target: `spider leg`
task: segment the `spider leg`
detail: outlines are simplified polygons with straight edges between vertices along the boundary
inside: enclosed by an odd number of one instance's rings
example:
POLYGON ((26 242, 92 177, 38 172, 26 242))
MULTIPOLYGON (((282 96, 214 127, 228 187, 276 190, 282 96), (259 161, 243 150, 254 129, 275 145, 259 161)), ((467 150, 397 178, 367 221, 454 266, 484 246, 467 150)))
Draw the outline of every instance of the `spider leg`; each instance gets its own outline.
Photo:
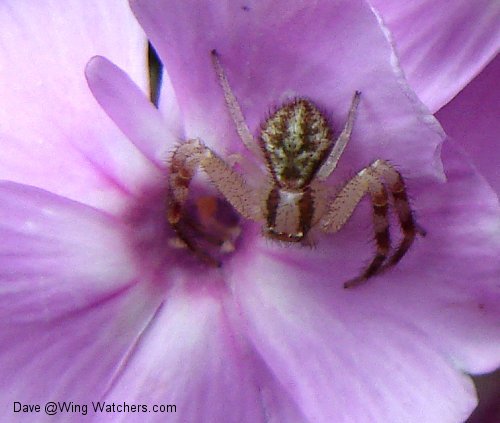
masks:
POLYGON ((343 187, 330 205, 327 212, 320 221, 321 228, 327 232, 336 232, 345 224, 365 194, 369 194, 372 200, 375 237, 377 248, 375 257, 370 264, 361 275, 345 283, 344 287, 349 288, 363 283, 369 278, 378 274, 397 263, 407 252, 414 240, 417 233, 424 234, 423 230, 416 225, 408 200, 403 179, 397 170, 383 160, 378 160, 362 170, 343 187), (383 182, 388 185, 389 191, 394 199, 394 204, 403 234, 403 238, 392 256, 388 258, 390 243, 388 212, 388 194, 383 182))
POLYGON ((189 140, 179 145, 175 150, 171 159, 170 173, 168 179, 168 193, 167 218, 181 243, 190 250, 202 261, 214 267, 220 267, 220 262, 204 251, 199 245, 195 238, 190 233, 187 228, 195 229, 196 234, 204 234, 195 225, 191 218, 185 213, 184 206, 188 198, 190 184, 192 179, 200 164, 201 158, 204 150, 202 144, 197 140, 189 140))
POLYGON ((417 224, 413 215, 408 198, 404 181, 400 173, 395 168, 385 161, 377 160, 376 163, 377 168, 387 182, 390 191, 394 201, 394 207, 396 211, 403 235, 402 239, 394 253, 383 267, 383 270, 398 263, 410 248, 417 234, 425 237, 426 231, 417 224))
POLYGON ((256 221, 264 221, 261 205, 261 192, 249 186, 242 175, 234 170, 223 160, 208 148, 204 147, 205 150, 201 162, 201 166, 212 183, 224 197, 242 217, 256 221))
POLYGON ((373 221, 375 233, 376 247, 376 255, 370 264, 360 276, 345 283, 344 288, 356 286, 362 283, 372 276, 378 273, 387 257, 390 249, 390 241, 388 211, 388 195, 386 189, 380 180, 376 172, 376 167, 372 164, 361 171, 345 185, 337 195, 331 204, 325 216, 321 219, 320 224, 322 228, 325 232, 336 232, 344 225, 352 214, 355 208, 366 194, 370 195, 373 208, 373 221))
POLYGON ((332 150, 320 168, 316 177, 320 180, 325 180, 334 171, 341 156, 347 144, 350 139, 354 124, 360 99, 361 93, 360 91, 356 91, 353 97, 346 122, 341 133, 335 141, 332 150))
POLYGON ((242 217, 254 220, 263 220, 262 213, 260 206, 259 192, 248 186, 242 175, 236 172, 224 161, 211 150, 196 139, 186 141, 178 146, 172 155, 170 171, 168 182, 169 188, 167 216, 169 222, 179 238, 186 246, 204 261, 212 265, 219 266, 220 263, 204 252, 193 237, 190 237, 185 229, 186 226, 194 230, 196 234, 213 243, 208 236, 198 229, 195 222, 185 213, 184 206, 188 198, 191 180, 199 167, 204 170, 210 180, 222 195, 242 217))
POLYGON ((262 152, 255 141, 245 120, 240 106, 229 84, 229 82, 223 67, 221 65, 217 51, 214 48, 211 53, 212 62, 221 87, 223 91, 226 104, 239 136, 242 141, 248 150, 252 152, 257 157, 262 157, 262 152))

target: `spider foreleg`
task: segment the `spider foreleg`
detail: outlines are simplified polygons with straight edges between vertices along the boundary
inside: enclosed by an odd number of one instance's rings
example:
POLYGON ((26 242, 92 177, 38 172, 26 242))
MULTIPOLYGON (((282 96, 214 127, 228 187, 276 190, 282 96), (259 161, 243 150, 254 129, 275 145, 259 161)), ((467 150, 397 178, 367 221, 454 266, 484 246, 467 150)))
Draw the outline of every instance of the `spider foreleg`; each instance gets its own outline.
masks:
POLYGON ((171 160, 170 173, 168 179, 168 202, 167 217, 170 224, 174 225, 178 223, 182 216, 182 208, 188 197, 190 183, 199 166, 204 148, 198 139, 189 140, 179 145, 174 151, 171 160))
POLYGON ((203 153, 205 148, 199 140, 189 140, 179 145, 175 150, 171 159, 170 173, 168 179, 168 190, 167 219, 177 236, 179 241, 175 245, 183 245, 193 252, 199 259, 208 264, 215 267, 220 267, 220 262, 204 251, 200 246, 196 239, 199 236, 204 237, 204 233, 185 209, 185 204, 188 198, 190 183, 200 164, 203 153), (192 236, 194 232, 197 236, 192 236))
POLYGON ((212 183, 217 189, 242 217, 256 221, 263 221, 263 215, 261 207, 261 193, 248 185, 242 175, 232 169, 230 165, 223 160, 212 151, 205 147, 206 149, 200 162, 203 169, 212 183))
POLYGON ((198 140, 189 140, 178 146, 172 157, 171 170, 169 177, 169 198, 168 219, 171 224, 177 223, 181 216, 181 209, 188 196, 190 183, 198 167, 203 169, 212 183, 222 195, 242 217, 258 221, 263 219, 259 196, 260 193, 248 186, 242 175, 232 169, 231 166, 198 140))
POLYGON ((247 149, 253 153, 257 157, 262 157, 262 152, 258 147, 258 145, 255 141, 245 120, 240 106, 232 90, 222 64, 220 62, 218 54, 216 50, 211 50, 211 56, 212 62, 220 85, 223 91, 226 104, 231 117, 235 125, 237 132, 247 149))
POLYGON ((211 265, 219 266, 220 262, 207 253, 201 244, 209 243, 209 251, 217 247, 216 254, 228 252, 235 246, 231 243, 239 234, 240 228, 232 223, 226 222, 223 216, 218 217, 218 210, 227 218, 233 211, 224 213, 222 202, 228 207, 228 203, 244 218, 255 220, 263 220, 259 199, 260 192, 248 186, 244 178, 211 150, 198 140, 188 140, 177 147, 172 156, 168 182, 169 188, 168 197, 167 218, 181 243, 192 251, 201 259, 211 265), (211 196, 208 202, 201 199, 195 202, 194 213, 185 205, 188 199, 190 184, 198 168, 202 169, 226 202, 211 196))

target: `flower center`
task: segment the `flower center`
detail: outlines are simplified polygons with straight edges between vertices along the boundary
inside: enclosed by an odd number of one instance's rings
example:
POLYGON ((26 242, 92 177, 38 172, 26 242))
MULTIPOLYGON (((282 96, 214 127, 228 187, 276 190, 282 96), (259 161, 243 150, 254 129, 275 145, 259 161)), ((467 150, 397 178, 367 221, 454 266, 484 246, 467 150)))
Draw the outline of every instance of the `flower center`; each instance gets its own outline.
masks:
POLYGON ((223 260, 229 256, 236 248, 237 241, 241 232, 239 216, 228 202, 215 195, 205 194, 189 200, 185 203, 180 211, 180 217, 177 223, 171 225, 175 232, 176 236, 170 239, 170 245, 175 248, 187 250, 202 262, 212 267, 220 267, 223 260))

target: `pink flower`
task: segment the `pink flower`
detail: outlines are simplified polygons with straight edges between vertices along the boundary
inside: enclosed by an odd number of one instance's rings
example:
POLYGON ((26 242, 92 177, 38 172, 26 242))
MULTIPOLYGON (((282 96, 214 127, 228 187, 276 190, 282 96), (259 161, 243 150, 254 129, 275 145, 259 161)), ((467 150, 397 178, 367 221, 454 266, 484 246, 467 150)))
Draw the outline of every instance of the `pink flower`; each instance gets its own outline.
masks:
MULTIPOLYGON (((133 1, 133 10, 164 61, 166 72, 158 111, 147 101, 142 34, 121 2, 68 1, 56 7, 49 0, 43 9, 7 0, 1 5, 0 138, 4 148, 0 161, 0 263, 1 332, 0 373, 3 377, 0 396, 4 421, 26 421, 27 414, 13 412, 13 403, 32 404, 59 401, 87 404, 94 420, 161 421, 330 421, 464 421, 477 403, 472 382, 464 373, 493 371, 499 360, 498 255, 498 202, 488 186, 448 141, 439 125, 400 75, 393 51, 370 8, 362 1, 319 2, 306 6, 299 2, 269 2, 133 1), (370 211, 362 206, 340 233, 318 239, 316 249, 284 248, 260 237, 258 226, 245 221, 237 250, 226 258, 221 269, 211 269, 169 246, 172 234, 165 217, 165 198, 169 151, 184 138, 199 137, 222 155, 237 153, 247 155, 233 127, 208 54, 216 47, 250 127, 255 130, 270 108, 295 95, 311 97, 341 124, 355 89, 363 92, 354 134, 331 183, 341 183, 376 157, 393 161, 407 178, 419 222, 428 232, 394 269, 356 289, 344 290, 341 283, 355 275, 372 253, 370 211), (176 414, 130 412, 92 413, 92 401, 131 405, 176 404, 176 414), (89 86, 116 126, 101 111, 86 88, 82 71, 88 58, 97 54, 109 58, 95 57, 85 68, 89 86)), ((64 412, 60 418, 74 421, 80 414, 64 412)), ((41 412, 36 421, 52 419, 41 412)))

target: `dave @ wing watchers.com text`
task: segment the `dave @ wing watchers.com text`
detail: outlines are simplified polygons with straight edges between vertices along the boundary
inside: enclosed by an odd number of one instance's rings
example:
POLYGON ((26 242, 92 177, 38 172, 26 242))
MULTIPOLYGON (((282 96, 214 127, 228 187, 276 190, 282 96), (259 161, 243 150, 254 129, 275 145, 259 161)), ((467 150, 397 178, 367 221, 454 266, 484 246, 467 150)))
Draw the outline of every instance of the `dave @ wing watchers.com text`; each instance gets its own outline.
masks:
POLYGON ((95 413, 122 413, 126 414, 151 413, 176 413, 176 405, 172 404, 139 404, 123 402, 116 402, 94 401, 87 403, 77 403, 70 401, 50 401, 40 404, 31 404, 14 401, 12 411, 15 414, 32 414, 43 413, 48 415, 67 414, 78 414, 85 415, 95 413))

